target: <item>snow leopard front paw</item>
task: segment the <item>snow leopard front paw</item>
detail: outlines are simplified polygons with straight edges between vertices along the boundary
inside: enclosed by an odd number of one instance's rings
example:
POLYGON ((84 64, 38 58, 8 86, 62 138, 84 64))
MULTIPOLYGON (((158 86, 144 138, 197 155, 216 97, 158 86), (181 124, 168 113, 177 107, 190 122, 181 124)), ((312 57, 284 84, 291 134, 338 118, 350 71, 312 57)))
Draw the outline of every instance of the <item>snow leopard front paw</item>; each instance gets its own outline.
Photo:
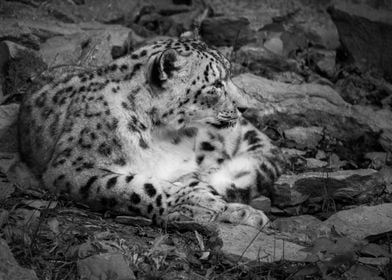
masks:
POLYGON ((213 192, 209 186, 199 182, 197 184, 192 186, 183 188, 177 193, 171 196, 168 201, 168 207, 167 222, 178 222, 193 221, 201 223, 210 223, 215 221, 222 222, 227 222, 235 224, 243 224, 258 228, 263 228, 268 224, 269 220, 267 216, 261 211, 255 209, 248 205, 239 203, 228 203, 220 196, 213 192))
POLYGON ((268 227, 269 223, 269 218, 262 211, 255 209, 249 205, 238 203, 227 203, 227 207, 224 212, 220 213, 217 218, 218 221, 223 222, 227 222, 235 224, 239 224, 248 225, 257 228, 264 228, 268 227))

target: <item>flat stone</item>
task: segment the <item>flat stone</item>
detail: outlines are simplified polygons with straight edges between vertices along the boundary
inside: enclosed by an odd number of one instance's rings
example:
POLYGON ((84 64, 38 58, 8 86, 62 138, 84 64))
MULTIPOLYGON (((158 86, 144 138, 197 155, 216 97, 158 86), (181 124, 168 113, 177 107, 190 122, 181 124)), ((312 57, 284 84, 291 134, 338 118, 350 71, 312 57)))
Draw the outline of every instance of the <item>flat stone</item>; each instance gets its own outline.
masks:
MULTIPOLYGON (((282 56, 275 53, 269 50, 265 47, 256 43, 242 46, 236 51, 234 56, 232 56, 232 62, 244 67, 253 74, 277 81, 287 82, 293 84, 299 84, 304 82, 304 79, 298 72, 297 66, 295 62, 291 60, 287 60, 282 56)), ((241 72, 241 68, 237 66, 239 68, 237 72, 242 74, 244 70, 241 72)), ((269 41, 265 43, 270 44, 275 40, 269 41)), ((277 40, 279 38, 273 38, 277 40)), ((269 47, 274 47, 270 45, 269 47)))
POLYGON ((40 48, 40 53, 44 61, 50 66, 65 65, 77 65, 85 67, 95 67, 105 65, 113 61, 112 52, 112 48, 116 47, 122 49, 129 39, 139 43, 142 39, 134 34, 131 29, 117 25, 111 25, 91 24, 91 26, 81 24, 79 26, 82 31, 77 33, 61 35, 50 38, 43 43, 40 48))
POLYGON ((221 224, 218 225, 219 231, 219 236, 223 242, 222 252, 224 253, 242 260, 252 260, 264 262, 272 262, 281 260, 298 261, 305 261, 307 253, 301 251, 304 247, 288 241, 274 237, 273 235, 268 235, 258 230, 258 229, 242 225, 237 225, 221 224), (258 235, 256 239, 252 242, 256 235, 258 235))
POLYGON ((282 151, 284 155, 288 157, 303 156, 306 154, 306 151, 302 151, 294 148, 281 148, 282 151))
POLYGON ((286 233, 287 237, 290 241, 299 241, 309 243, 314 239, 315 235, 314 230, 320 225, 322 221, 313 216, 309 215, 299 215, 301 216, 285 217, 275 219, 272 223, 272 227, 282 233, 286 233))
POLYGON ((388 244, 380 245, 373 243, 369 243, 362 247, 360 251, 361 255, 376 257, 392 257, 392 253, 391 255, 388 251, 388 244))
POLYGON ((311 169, 318 169, 324 167, 326 167, 328 164, 328 162, 313 158, 306 158, 306 168, 311 169))
POLYGON ((267 197, 263 196, 259 196, 251 201, 250 204, 253 208, 260 210, 266 213, 269 213, 271 210, 271 200, 267 197))
POLYGON ((104 254, 95 255, 88 257, 77 262, 78 274, 81 279, 100 280, 131 280, 136 278, 133 272, 130 268, 128 262, 126 261, 125 256, 119 253, 102 253, 104 254))
POLYGON ((319 143, 323 137, 323 128, 321 127, 311 126, 313 127, 295 127, 288 129, 284 131, 284 134, 286 138, 287 139, 295 142, 297 148, 301 149, 308 148, 312 149, 316 147, 319 143))
POLYGON ((368 265, 379 266, 385 266, 389 264, 390 259, 386 257, 373 258, 363 257, 359 257, 358 260, 358 262, 368 265))
POLYGON ((372 235, 376 235, 391 231, 392 231, 392 203, 386 203, 374 206, 362 206, 347 210, 340 211, 334 214, 321 224, 317 231, 319 236, 330 235, 332 226, 336 232, 350 238, 360 240, 372 235))
POLYGON ((347 170, 332 172, 308 172, 296 175, 282 175, 274 185, 272 190, 272 194, 271 198, 274 205, 281 207, 293 206, 298 205, 309 199, 320 198, 322 199, 325 195, 326 187, 329 194, 335 199, 349 198, 358 202, 362 202, 371 197, 382 192, 385 185, 385 180, 383 175, 372 169, 361 169, 357 170, 347 170))
POLYGON ((284 54, 284 46, 282 40, 278 37, 275 37, 271 38, 264 43, 264 47, 275 54, 283 56, 284 54))

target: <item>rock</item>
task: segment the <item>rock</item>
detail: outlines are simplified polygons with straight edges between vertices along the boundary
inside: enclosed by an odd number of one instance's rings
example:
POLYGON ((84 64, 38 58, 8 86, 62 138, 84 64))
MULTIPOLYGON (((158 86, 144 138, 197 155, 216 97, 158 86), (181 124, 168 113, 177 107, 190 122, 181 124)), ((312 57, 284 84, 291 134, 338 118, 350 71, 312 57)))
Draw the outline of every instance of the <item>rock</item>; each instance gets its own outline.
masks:
POLYGON ((18 104, 12 103, 14 104, 4 105, 0 106, 0 152, 4 152, 9 153, 18 151, 17 132, 17 123, 19 108, 18 104))
POLYGON ((271 214, 281 216, 286 214, 287 213, 283 210, 277 207, 272 206, 271 209, 271 214))
POLYGON ((132 33, 132 37, 139 42, 143 39, 132 32, 132 30, 123 26, 117 25, 102 24, 95 22, 84 22, 79 24, 67 23, 63 23, 51 20, 35 20, 27 19, 20 21, 10 18, 0 18, 0 24, 2 27, 0 30, 0 41, 12 37, 12 41, 33 49, 38 50, 41 46, 41 42, 46 42, 48 39, 59 36, 67 36, 87 33, 88 36, 97 35, 107 36, 104 39, 116 45, 122 43, 129 33, 132 33))
POLYGON ((360 126, 364 126, 369 128, 372 132, 380 133, 379 138, 379 142, 382 147, 387 151, 392 152, 392 122, 390 121, 392 118, 392 111, 388 109, 384 109, 378 110, 373 108, 369 106, 355 105, 353 108, 353 116, 358 122, 360 126))
POLYGON ((388 252, 388 248, 387 245, 383 246, 384 245, 380 245, 373 243, 369 243, 362 247, 360 251, 361 255, 367 256, 378 257, 392 257, 392 254, 388 252))
MULTIPOLYGON (((113 60, 112 54, 114 49, 118 49, 116 57, 120 55, 126 54, 131 46, 141 43, 143 39, 135 34, 131 29, 117 25, 106 25, 98 23, 91 23, 69 24, 50 21, 36 21, 26 20, 21 22, 17 22, 12 19, 0 19, 0 25, 5 26, 0 31, 0 38, 12 36, 13 40, 27 47, 39 50, 38 54, 43 60, 42 64, 45 64, 44 70, 49 66, 49 71, 42 70, 39 77, 56 78, 64 73, 82 70, 80 69, 92 68, 109 63, 113 60), (42 39, 43 43, 37 42, 42 39)), ((34 54, 28 57, 34 58, 34 54)))
POLYGON ((336 51, 320 49, 312 49, 308 55, 309 57, 309 63, 314 70, 322 75, 327 77, 329 78, 333 78, 335 74, 336 70, 336 51))
POLYGON ((344 273, 344 277, 347 279, 366 280, 383 280, 386 278, 379 276, 381 273, 379 268, 372 267, 367 265, 359 264, 361 263, 357 263, 353 265, 352 265, 349 270, 348 270, 344 273))
POLYGON ((2 68, 3 71, 0 76, 4 76, 0 80, 4 80, 1 84, 4 91, 4 97, 2 102, 8 103, 19 99, 17 97, 23 94, 28 90, 32 90, 36 89, 40 79, 40 75, 47 67, 40 57, 38 52, 10 41, 3 41, 1 43, 1 49, 4 55, 3 60, 4 64, 2 68))
POLYGON ((350 105, 344 101, 337 92, 328 86, 313 84, 308 84, 294 85, 273 81, 250 74, 242 74, 233 78, 233 80, 239 87, 244 89, 248 103, 247 107, 262 108, 267 104, 276 110, 268 110, 269 115, 276 113, 290 113, 290 115, 303 114, 311 114, 307 111, 313 110, 320 114, 326 114, 327 112, 332 115, 338 114, 344 107, 346 111, 350 105))
POLYGON ((331 153, 328 158, 328 168, 333 171, 337 170, 341 170, 347 163, 347 161, 342 161, 338 155, 334 153, 331 153))
POLYGON ((136 279, 136 278, 133 272, 130 268, 128 263, 125 259, 124 255, 117 253, 102 253, 104 254, 95 255, 88 257, 77 262, 78 274, 81 279, 100 280, 127 280, 136 279))
POLYGON ((283 153, 286 156, 284 157, 289 157, 304 156, 306 153, 306 151, 302 151, 297 149, 291 148, 283 148, 281 149, 283 153))
POLYGON ((280 260, 299 261, 305 261, 307 253, 301 251, 304 247, 291 242, 279 239, 271 235, 267 235, 255 228, 242 225, 237 225, 237 226, 226 224, 219 224, 219 236, 223 242, 222 252, 236 258, 236 261, 239 261, 241 256, 243 261, 252 260, 264 262, 272 262, 280 260), (258 235, 256 239, 253 240, 256 235, 258 235))
POLYGON ((211 18, 206 18, 202 23, 200 29, 200 34, 205 42, 218 47, 221 46, 233 46, 237 48, 253 41, 255 41, 254 32, 250 29, 249 25, 249 21, 245 18, 218 17, 211 18))
POLYGON ((190 31, 195 27, 193 25, 196 21, 200 23, 199 17, 202 12, 197 2, 192 6, 186 6, 182 5, 181 7, 187 7, 177 10, 167 10, 171 7, 162 7, 161 11, 156 8, 149 11, 142 8, 135 20, 135 21, 126 25, 134 29, 139 34, 144 37, 151 37, 157 35, 163 35, 176 37, 183 36, 183 32, 190 31), (144 14, 144 10, 146 10, 144 14))
POLYGON ((262 211, 266 213, 269 213, 271 210, 271 200, 267 197, 263 196, 259 196, 251 201, 250 205, 254 208, 262 211))
POLYGON ((372 162, 371 163, 370 167, 375 169, 379 169, 384 166, 385 166, 388 158, 388 154, 384 152, 369 152, 364 155, 364 158, 368 159, 372 162))
POLYGON ((337 92, 328 86, 316 84, 303 84, 299 85, 276 82, 250 74, 242 74, 233 78, 235 83, 244 90, 244 97, 246 101, 244 107, 256 108, 258 109, 248 109, 244 115, 261 129, 267 119, 276 121, 283 130, 297 126, 309 127, 316 126, 325 128, 324 134, 336 139, 343 143, 347 142, 345 156, 361 158, 368 150, 371 145, 380 145, 387 151, 392 151, 392 111, 385 109, 374 109, 370 107, 358 105, 352 106, 345 102, 337 92), (369 142, 364 145, 363 137, 367 137, 369 142))
POLYGON ((264 43, 264 47, 275 54, 282 56, 284 55, 284 48, 283 43, 281 39, 277 37, 274 37, 268 40, 264 43))
POLYGON ((318 169, 324 167, 326 167, 328 164, 328 162, 313 158, 306 158, 306 168, 309 169, 318 169))
POLYGON ((290 60, 286 60, 282 57, 269 50, 265 47, 261 47, 256 44, 249 44, 242 47, 235 52, 235 56, 233 56, 233 61, 245 67, 254 74, 260 76, 270 79, 285 82, 296 84, 304 83, 304 78, 296 73, 297 69, 296 63, 290 60))
MULTIPOLYGON (((6 77, 5 69, 8 62, 11 58, 10 48, 6 42, 7 41, 2 41, 4 42, 0 42, 0 104, 4 101, 5 97, 3 91, 3 86, 5 82, 5 75, 6 77)), ((14 44, 11 42, 10 42, 10 43, 14 44)))
POLYGON ((38 4, 32 4, 31 2, 23 1, 25 2, 13 1, 0 1, 0 6, 1 16, 11 18, 22 20, 29 18, 28 19, 40 20, 45 19, 53 19, 53 18, 44 7, 40 8, 36 8, 38 4))
POLYGON ((386 257, 373 258, 363 257, 359 257, 357 261, 363 264, 377 266, 385 266, 389 264, 390 259, 386 257))
POLYGON ((347 51, 351 54, 355 61, 365 69, 374 67, 384 72, 387 79, 392 80, 392 49, 387 46, 392 45, 392 11, 387 9, 374 9, 367 5, 361 5, 345 3, 341 3, 334 6, 328 10, 332 18, 338 29, 340 41, 347 51))
POLYGON ((64 22, 71 22, 78 23, 82 21, 96 21, 106 23, 124 21, 131 20, 138 10, 140 10, 136 8, 141 6, 143 1, 137 0, 130 1, 124 0, 113 0, 109 2, 104 0, 86 0, 81 3, 76 5, 70 1, 55 0, 50 2, 50 11, 53 17, 64 22))
POLYGON ((380 170, 381 177, 382 175, 385 182, 386 186, 385 192, 391 194, 392 194, 392 167, 388 166, 384 167, 380 170))
POLYGON ((16 58, 21 51, 26 50, 28 49, 23 46, 15 43, 14 42, 5 40, 0 42, 0 52, 2 56, 2 57, 0 60, 0 65, 1 67, 5 67, 5 65, 4 64, 13 58, 16 58))
POLYGON ((69 35, 61 36, 57 36, 50 38, 43 43, 40 47, 40 54, 46 64, 52 67, 59 65, 78 65, 83 50, 83 46, 88 45, 90 39, 86 33, 77 33, 69 35))
POLYGON ((27 47, 34 49, 39 50, 40 42, 57 35, 67 35, 79 32, 82 30, 76 25, 59 23, 54 21, 36 20, 26 19, 22 21, 16 19, 8 18, 0 19, 0 24, 2 27, 0 30, 0 41, 8 38, 12 38, 14 42, 18 43, 27 47))
POLYGON ((327 235, 331 234, 331 228, 333 227, 336 232, 352 239, 360 240, 372 235, 376 235, 391 231, 392 231, 392 203, 387 203, 374 206, 361 206, 348 210, 340 211, 334 214, 321 224, 317 231, 319 236, 327 235))
POLYGON ((326 191, 329 197, 338 200, 348 200, 357 203, 362 203, 371 199, 382 192, 385 186, 385 180, 379 173, 371 169, 363 169, 361 170, 348 170, 333 172, 311 172, 294 175, 282 175, 278 180, 273 187, 271 198, 274 205, 281 207, 294 206, 302 203, 309 199, 322 203, 326 191))
POLYGON ((319 143, 323 137, 323 128, 321 127, 317 127, 314 126, 310 127, 295 127, 288 129, 284 131, 285 138, 294 142, 295 142, 297 148, 302 149, 308 148, 312 149, 316 148, 319 143))
POLYGON ((309 42, 312 41, 310 37, 298 24, 294 24, 288 27, 284 26, 285 21, 282 21, 285 31, 281 33, 280 38, 282 41, 284 47, 282 55, 287 58, 288 57, 296 57, 300 53, 305 51, 308 47, 309 42))
POLYGON ((128 44, 130 39, 140 43, 141 38, 134 34, 132 30, 128 28, 115 25, 99 25, 95 26, 91 26, 89 30, 84 30, 81 32, 69 35, 57 36, 50 38, 40 46, 40 53, 46 63, 51 66, 64 65, 70 65, 88 67, 95 67, 107 64, 113 60, 112 53, 112 49, 118 47, 123 49, 125 44, 128 44))
POLYGON ((329 49, 335 49, 339 44, 338 34, 336 28, 326 11, 326 5, 329 5, 330 1, 314 1, 310 2, 292 1, 288 4, 286 0, 266 1, 260 1, 246 0, 242 1, 230 0, 225 1, 211 0, 208 4, 214 12, 222 15, 234 17, 244 17, 249 20, 251 29, 256 31, 260 30, 267 25, 281 24, 284 28, 288 26, 297 25, 307 34, 311 42, 324 46, 329 49))
POLYGON ((27 269, 19 266, 5 240, 0 239, 0 279, 9 280, 38 280, 38 278, 33 270, 27 269))
POLYGON ((382 78, 380 74, 373 71, 362 72, 354 64, 343 68, 335 78, 335 85, 334 87, 346 101, 352 104, 370 105, 376 108, 391 109, 392 101, 392 85, 382 78))
POLYGON ((315 156, 316 159, 320 160, 327 159, 327 156, 325 152, 321 150, 318 150, 315 156))
POLYGON ((224 46, 216 48, 219 50, 220 54, 221 53, 227 58, 230 60, 232 59, 234 51, 233 52, 233 47, 225 46, 224 46))
POLYGON ((315 217, 310 215, 302 215, 298 216, 278 218, 272 222, 272 227, 282 233, 286 233, 290 241, 297 241, 309 243, 314 239, 315 235, 314 231, 321 223, 321 221, 315 217))

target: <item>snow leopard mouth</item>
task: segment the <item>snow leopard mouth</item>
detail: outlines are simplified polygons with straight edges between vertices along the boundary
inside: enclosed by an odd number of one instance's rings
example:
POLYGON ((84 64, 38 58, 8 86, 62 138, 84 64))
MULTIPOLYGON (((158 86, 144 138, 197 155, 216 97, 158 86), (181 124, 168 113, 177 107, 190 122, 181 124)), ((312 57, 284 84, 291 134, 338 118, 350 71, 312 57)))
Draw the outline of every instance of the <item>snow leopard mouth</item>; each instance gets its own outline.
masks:
POLYGON ((215 128, 220 129, 231 127, 233 127, 236 123, 237 118, 233 119, 232 117, 231 119, 223 120, 219 120, 215 122, 207 122, 207 123, 215 128))

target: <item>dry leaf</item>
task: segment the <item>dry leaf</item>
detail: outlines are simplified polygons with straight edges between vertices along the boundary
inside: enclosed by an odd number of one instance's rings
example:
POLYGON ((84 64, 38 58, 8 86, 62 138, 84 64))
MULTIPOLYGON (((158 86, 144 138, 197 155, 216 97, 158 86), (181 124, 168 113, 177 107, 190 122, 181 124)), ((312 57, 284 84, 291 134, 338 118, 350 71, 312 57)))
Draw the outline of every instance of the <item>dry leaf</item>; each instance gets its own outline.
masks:
POLYGON ((40 212, 36 210, 31 210, 20 208, 11 213, 12 217, 15 217, 17 221, 17 225, 19 225, 22 227, 30 227, 36 224, 37 220, 40 216, 40 212))
POLYGON ((6 224, 8 221, 9 216, 9 212, 8 211, 4 209, 0 209, 0 228, 2 228, 4 224, 6 224))
POLYGON ((1 176, 2 174, 0 173, 0 201, 3 201, 11 196, 11 194, 15 191, 15 187, 14 184, 9 181, 5 176, 1 176))
POLYGON ((198 239, 198 244, 200 248, 201 251, 204 251, 205 250, 205 246, 203 241, 203 237, 195 230, 195 234, 197 241, 198 239))
POLYGON ((52 232, 56 234, 57 236, 60 232, 59 227, 59 220, 58 222, 57 218, 50 218, 47 223, 48 223, 48 225, 52 232))
POLYGON ((37 200, 23 200, 22 202, 26 205, 32 208, 41 210, 44 209, 54 209, 57 205, 57 201, 53 201, 37 200))
POLYGON ((12 241, 16 243, 19 243, 25 246, 30 246, 31 244, 31 239, 27 231, 18 227, 12 226, 5 226, 3 230, 5 237, 9 242, 12 241))
POLYGON ((203 252, 200 257, 199 259, 202 260, 208 260, 209 256, 210 256, 210 252, 203 252))

